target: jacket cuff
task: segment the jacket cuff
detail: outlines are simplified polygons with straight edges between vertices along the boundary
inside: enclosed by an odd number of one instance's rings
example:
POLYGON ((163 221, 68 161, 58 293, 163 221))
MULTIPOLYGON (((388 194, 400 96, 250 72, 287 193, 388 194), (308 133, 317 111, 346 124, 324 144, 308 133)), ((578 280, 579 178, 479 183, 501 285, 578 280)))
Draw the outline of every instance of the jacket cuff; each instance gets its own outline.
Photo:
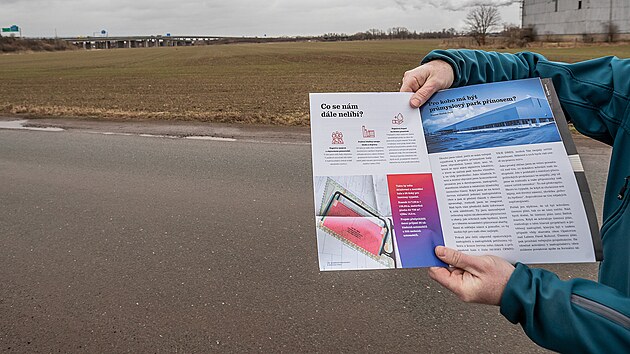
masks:
POLYGON ((421 65, 429 62, 435 60, 441 60, 446 62, 451 65, 454 75, 454 79, 453 83, 451 87, 456 87, 460 81, 461 77, 461 73, 460 72, 459 67, 453 58, 449 55, 449 51, 445 50, 433 50, 421 60, 421 65))
POLYGON ((500 305, 500 313, 513 324, 519 323, 519 319, 523 317, 524 308, 523 304, 518 294, 523 294, 523 289, 527 289, 531 287, 532 273, 528 267, 521 263, 516 263, 516 267, 507 284, 502 295, 500 305))

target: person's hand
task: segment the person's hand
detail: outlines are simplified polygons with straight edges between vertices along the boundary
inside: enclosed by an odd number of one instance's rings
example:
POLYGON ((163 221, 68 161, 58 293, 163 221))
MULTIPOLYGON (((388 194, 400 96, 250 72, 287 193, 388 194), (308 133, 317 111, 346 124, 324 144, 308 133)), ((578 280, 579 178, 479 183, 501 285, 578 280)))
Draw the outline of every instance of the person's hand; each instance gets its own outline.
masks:
POLYGON ((415 108, 419 107, 427 101, 433 94, 439 90, 448 88, 453 84, 454 78, 454 73, 451 65, 444 61, 440 60, 433 60, 404 73, 403 80, 401 85, 400 92, 415 92, 410 101, 410 105, 415 108))
POLYGON ((444 262, 452 266, 452 268, 434 267, 429 268, 429 276, 458 296, 462 301, 493 305, 500 305, 500 300, 507 283, 515 268, 509 263, 501 258, 494 256, 472 256, 443 246, 435 247, 435 255, 444 262))

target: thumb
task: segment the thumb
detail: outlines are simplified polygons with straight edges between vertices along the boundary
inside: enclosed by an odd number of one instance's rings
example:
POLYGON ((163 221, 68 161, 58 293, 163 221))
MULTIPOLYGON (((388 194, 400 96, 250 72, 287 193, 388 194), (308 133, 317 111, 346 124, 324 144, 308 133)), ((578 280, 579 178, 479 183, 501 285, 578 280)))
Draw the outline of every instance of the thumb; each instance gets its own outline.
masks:
POLYGON ((469 271, 478 269, 477 265, 476 258, 453 249, 442 246, 437 246, 435 249, 435 253, 438 258, 444 262, 454 267, 462 269, 469 271))
POLYGON ((429 80, 421 87, 416 91, 410 100, 411 106, 415 108, 419 107, 425 103, 431 96, 439 90, 439 88, 429 80))

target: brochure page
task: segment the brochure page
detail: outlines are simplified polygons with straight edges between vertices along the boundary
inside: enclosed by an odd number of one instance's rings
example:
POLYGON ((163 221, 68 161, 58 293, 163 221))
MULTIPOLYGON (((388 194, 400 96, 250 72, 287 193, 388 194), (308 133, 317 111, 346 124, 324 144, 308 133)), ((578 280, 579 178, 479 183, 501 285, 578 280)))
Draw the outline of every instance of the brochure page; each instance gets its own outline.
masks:
POLYGON ((310 95, 316 230, 320 270, 409 268, 443 265, 433 254, 436 245, 445 245, 473 254, 494 254, 510 260, 528 263, 577 262, 594 261, 592 237, 575 177, 540 80, 535 79, 473 86, 441 91, 419 110, 409 107, 410 93, 319 93, 310 95))

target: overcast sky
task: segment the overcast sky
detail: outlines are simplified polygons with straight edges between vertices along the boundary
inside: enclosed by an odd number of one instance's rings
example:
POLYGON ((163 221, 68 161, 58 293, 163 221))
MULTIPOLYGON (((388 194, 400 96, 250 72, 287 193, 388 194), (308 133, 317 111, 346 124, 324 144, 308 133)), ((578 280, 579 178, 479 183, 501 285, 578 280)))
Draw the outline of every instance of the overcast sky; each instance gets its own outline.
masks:
POLYGON ((98 35, 102 29, 108 30, 109 36, 170 34, 178 35, 257 36, 273 36, 318 35, 331 32, 352 34, 374 28, 385 30, 394 27, 405 27, 412 31, 439 30, 452 27, 460 30, 464 28, 463 20, 471 6, 480 2, 497 4, 504 23, 520 24, 518 0, 417 0, 273 0, 263 1, 241 0, 135 0, 131 1, 119 0, 0 0, 0 26, 5 27, 15 24, 22 28, 22 35, 30 37, 52 37, 56 34, 61 37, 98 35))

